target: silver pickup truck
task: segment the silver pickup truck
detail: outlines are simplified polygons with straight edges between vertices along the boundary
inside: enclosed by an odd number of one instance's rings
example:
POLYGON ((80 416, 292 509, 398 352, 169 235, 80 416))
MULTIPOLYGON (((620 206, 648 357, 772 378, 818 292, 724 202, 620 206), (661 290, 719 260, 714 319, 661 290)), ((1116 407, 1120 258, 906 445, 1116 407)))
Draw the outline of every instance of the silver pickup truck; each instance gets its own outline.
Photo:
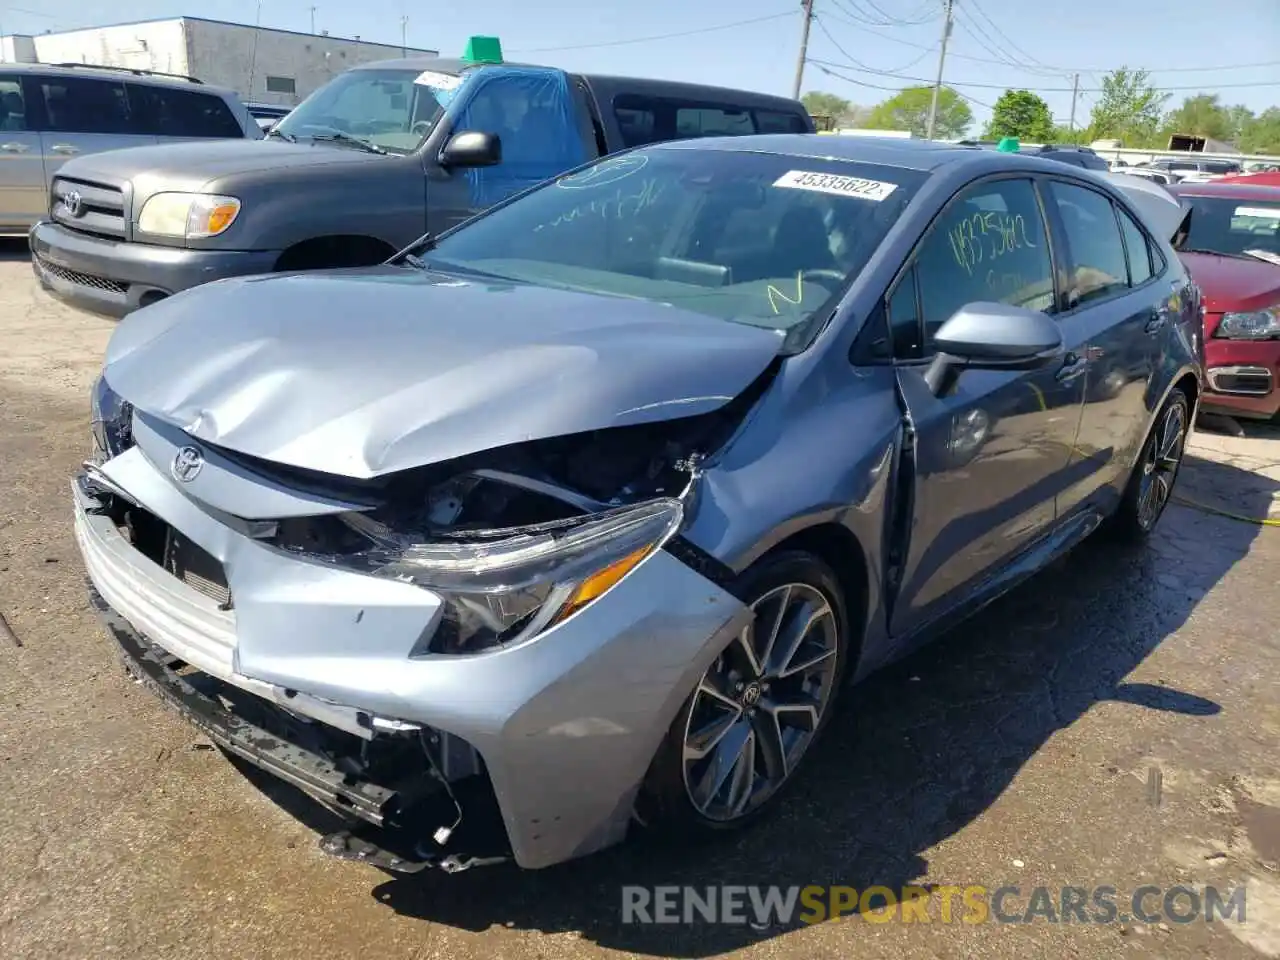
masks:
POLYGON ((51 183, 49 218, 30 230, 33 269, 46 291, 82 309, 118 317, 191 287, 230 276, 376 264, 428 233, 436 235, 526 188, 602 155, 660 140, 719 135, 814 132, 813 120, 796 100, 742 91, 656 80, 577 75, 546 67, 504 63, 438 58, 401 59, 359 66, 340 75, 306 99, 261 140, 191 143, 116 151, 69 161, 51 183))

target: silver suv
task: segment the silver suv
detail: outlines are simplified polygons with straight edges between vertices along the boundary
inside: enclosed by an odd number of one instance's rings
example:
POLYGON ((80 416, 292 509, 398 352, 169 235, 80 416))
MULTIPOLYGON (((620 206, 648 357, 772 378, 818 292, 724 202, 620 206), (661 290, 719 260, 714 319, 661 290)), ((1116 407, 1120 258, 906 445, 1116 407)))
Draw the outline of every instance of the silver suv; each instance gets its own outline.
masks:
POLYGON ((65 161, 80 154, 187 139, 228 138, 260 138, 263 132, 235 92, 206 85, 193 78, 132 70, 74 64, 0 64, 0 236, 26 235, 32 225, 48 213, 50 179, 65 161))

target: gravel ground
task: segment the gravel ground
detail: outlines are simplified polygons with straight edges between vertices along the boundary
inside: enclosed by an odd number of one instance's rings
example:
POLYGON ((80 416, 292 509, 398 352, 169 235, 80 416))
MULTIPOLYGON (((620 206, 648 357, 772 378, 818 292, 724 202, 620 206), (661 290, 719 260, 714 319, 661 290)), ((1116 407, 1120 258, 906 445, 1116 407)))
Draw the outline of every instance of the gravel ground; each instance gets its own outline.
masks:
MULTIPOLYGON (((9 958, 376 956, 388 960, 437 957, 880 957, 1280 957, 1280 648, 1272 605, 1280 578, 1280 531, 1180 505, 1171 508, 1148 550, 1126 555, 1092 543, 908 661, 857 688, 786 810, 746 835, 702 849, 672 850, 636 844, 546 872, 501 868, 404 879, 324 857, 315 844, 321 821, 299 798, 236 767, 122 674, 85 601, 69 520, 68 478, 87 449, 87 390, 113 325, 63 309, 37 290, 20 247, 0 254, 0 608, 17 638, 0 640, 0 955, 9 958), (873 923, 859 916, 807 926, 627 925, 619 919, 623 884, 779 884, 1020 886, 1005 911, 1021 912, 1033 886, 1114 886, 1123 914, 1129 892, 1142 885, 1248 885, 1246 922, 945 923, 934 905, 931 924, 873 923)), ((1263 433, 1246 440, 1198 435, 1179 490, 1200 503, 1255 517, 1280 515, 1280 436, 1263 433)))

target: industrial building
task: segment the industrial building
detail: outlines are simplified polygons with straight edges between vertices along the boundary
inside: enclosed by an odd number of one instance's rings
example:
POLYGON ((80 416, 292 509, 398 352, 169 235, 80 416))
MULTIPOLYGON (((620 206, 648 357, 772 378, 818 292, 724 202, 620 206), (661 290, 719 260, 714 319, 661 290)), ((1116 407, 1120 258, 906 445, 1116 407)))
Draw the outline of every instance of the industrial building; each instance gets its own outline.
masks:
POLYGON ((181 17, 33 35, 13 35, 0 38, 0 61, 97 64, 190 76, 237 91, 243 100, 293 106, 336 75, 357 64, 409 55, 437 55, 438 51, 369 42, 359 39, 290 31, 194 17, 181 17))

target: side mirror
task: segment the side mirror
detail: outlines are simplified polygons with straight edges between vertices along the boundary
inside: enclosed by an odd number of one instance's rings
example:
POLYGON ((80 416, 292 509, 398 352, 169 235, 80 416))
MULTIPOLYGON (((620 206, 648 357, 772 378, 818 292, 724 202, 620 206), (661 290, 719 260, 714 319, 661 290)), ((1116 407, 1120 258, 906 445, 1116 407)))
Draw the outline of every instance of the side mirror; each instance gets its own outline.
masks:
POLYGON ((471 168, 492 166, 501 163, 502 156, 500 136, 494 134, 476 131, 462 131, 453 135, 442 149, 439 158, 441 165, 447 168, 471 168))
POLYGON ((1064 346, 1059 326, 1055 320, 1041 312, 995 302, 973 302, 962 307, 943 324, 934 337, 937 354, 925 374, 926 383, 936 396, 945 396, 952 388, 963 369, 1035 370, 1052 364, 1064 356, 1064 346))

